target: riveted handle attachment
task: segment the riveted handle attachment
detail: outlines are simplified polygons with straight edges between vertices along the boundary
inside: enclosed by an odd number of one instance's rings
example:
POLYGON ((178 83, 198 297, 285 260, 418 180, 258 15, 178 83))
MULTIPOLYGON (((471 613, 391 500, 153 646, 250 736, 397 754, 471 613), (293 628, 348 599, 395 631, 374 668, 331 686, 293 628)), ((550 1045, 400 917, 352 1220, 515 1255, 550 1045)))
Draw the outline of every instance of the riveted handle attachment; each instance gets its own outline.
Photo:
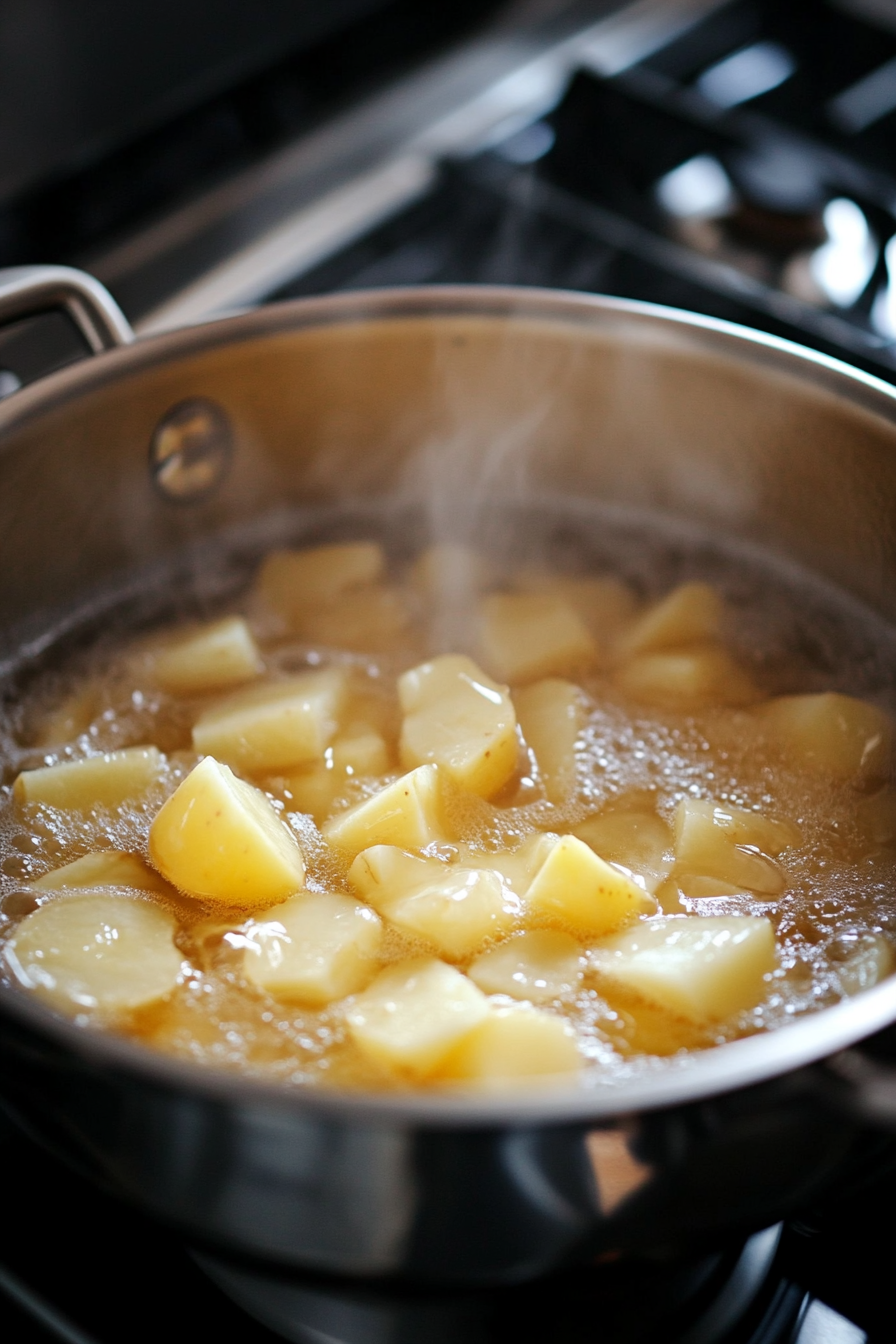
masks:
POLYGON ((133 342, 134 334, 126 318, 107 290, 87 273, 72 268, 57 266, 24 266, 0 270, 0 324, 57 308, 64 309, 78 328, 92 353, 96 354, 133 342))

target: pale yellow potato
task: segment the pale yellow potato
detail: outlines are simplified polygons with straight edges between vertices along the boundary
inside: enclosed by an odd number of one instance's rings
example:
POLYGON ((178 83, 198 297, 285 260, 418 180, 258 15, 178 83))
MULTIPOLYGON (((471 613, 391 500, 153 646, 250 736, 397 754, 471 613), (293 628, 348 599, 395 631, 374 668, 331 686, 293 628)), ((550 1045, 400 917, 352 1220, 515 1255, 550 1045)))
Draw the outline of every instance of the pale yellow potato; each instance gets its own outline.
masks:
POLYGON ((776 855, 798 838, 795 830, 786 824, 765 818, 758 814, 704 800, 684 799, 677 807, 674 819, 674 844, 676 864, 682 871, 718 879, 735 887, 764 895, 776 895, 785 888, 786 880, 783 872, 768 854, 776 855))
POLYGON ((766 995, 766 976, 775 968, 775 941, 772 923, 763 917, 741 916, 715 917, 661 916, 641 921, 631 929, 605 939, 591 950, 590 959, 594 969, 609 980, 692 1022, 723 1020, 736 1012, 756 1006, 766 995))
POLYGON ((599 857, 582 841, 571 835, 565 835, 552 847, 525 894, 525 902, 531 913, 559 921, 583 936, 600 936, 620 927, 640 915, 655 911, 657 902, 628 876, 599 857))
POLYGON ((405 595, 397 588, 384 585, 374 585, 344 594, 331 606, 316 609, 303 619, 299 632, 307 642, 334 648, 376 653, 390 652, 400 646, 410 623, 411 613, 405 595))
POLYGON ((499 994, 536 1003, 552 1000, 575 989, 583 977, 584 961, 579 944, 567 932, 551 929, 538 929, 520 933, 481 954, 468 968, 469 977, 487 994, 499 994))
POLYGON ((517 896, 522 898, 553 847, 559 842, 560 837, 552 833, 536 833, 529 836, 515 849, 489 852, 482 852, 465 845, 458 847, 462 862, 470 866, 490 869, 500 874, 504 881, 517 896))
POLYGON ((153 746, 138 746, 22 772, 14 782, 14 797, 18 803, 41 803, 71 811, 91 812, 96 807, 114 809, 126 801, 138 798, 162 777, 167 766, 166 758, 153 746))
POLYGON ((267 781, 266 787, 283 798, 289 809, 311 815, 317 825, 322 826, 331 815, 336 801, 346 786, 349 777, 324 766, 317 766, 303 772, 267 781))
POLYGON ((855 951, 843 961, 836 965, 837 974, 841 989, 850 997, 872 987, 891 974, 896 966, 893 946, 882 935, 866 934, 858 939, 855 951))
POLYGON ((688 710, 710 705, 738 706, 752 703, 757 697, 756 688, 748 674, 738 666, 727 650, 719 646, 708 644, 662 652, 638 654, 623 664, 616 672, 616 684, 627 694, 648 704, 666 708, 688 710))
POLYGON ((487 997, 465 976, 455 968, 433 958, 415 958, 389 966, 347 1008, 346 1019, 352 1039, 366 1056, 388 1069, 418 1080, 433 1074, 451 1050, 489 1014, 490 1006, 487 997))
POLYGON ((157 650, 152 656, 152 669, 155 679, 164 690, 177 695, 187 695, 220 690, 249 681, 261 675, 264 667, 260 654, 247 624, 242 617, 230 616, 206 625, 157 650))
POLYGON ((550 594, 529 593, 525 594, 492 594, 481 602, 479 635, 482 664, 500 681, 510 683, 533 680, 592 665, 597 659, 597 647, 584 622, 570 604, 550 594))
POLYGON ((476 952, 487 939, 503 936, 513 925, 521 911, 520 901, 506 888, 496 871, 447 864, 437 859, 417 857, 391 845, 377 845, 357 855, 348 873, 349 882, 368 903, 396 927, 430 942, 440 953, 452 960, 461 960, 476 952))
POLYGON ((167 884, 137 855, 115 851, 103 851, 92 853, 52 871, 29 885, 37 891, 48 891, 66 888, 93 888, 106 886, 129 887, 139 890, 161 892, 167 889, 167 884))
POLYGON ((399 745, 402 766, 408 768, 434 762, 457 784, 487 799, 497 792, 515 772, 518 756, 515 712, 507 688, 496 683, 467 656, 450 654, 437 657, 405 672, 398 680, 398 694, 404 716, 399 745))
POLYGON ((723 604, 718 594, 710 585, 700 582, 687 582, 676 588, 640 615, 623 634, 618 644, 618 654, 627 659, 639 654, 652 653, 685 646, 712 642, 719 635, 723 614, 723 604))
POLYGON ((412 566, 410 572, 410 582, 425 601, 433 607, 450 606, 463 606, 472 601, 489 581, 490 568, 482 556, 470 547, 459 543, 443 542, 433 544, 422 552, 412 566))
POLYGON ((377 971, 383 935, 382 922, 374 911, 341 893, 306 893, 294 896, 267 915, 251 921, 246 930, 247 944, 244 951, 243 970, 247 979, 276 998, 317 1007, 358 992, 370 983, 377 971))
POLYGON ((304 887, 304 858, 296 840, 262 792, 234 775, 227 766, 208 756, 196 766, 161 808, 149 830, 149 850, 151 861, 168 881, 185 893, 234 908, 264 908, 286 899, 304 887))
POLYGON ((256 582, 257 590, 264 604, 279 616, 291 628, 298 629, 309 613, 336 603, 346 594, 359 587, 372 584, 380 579, 385 569, 385 556, 377 543, 354 542, 330 544, 301 550, 277 550, 268 555, 260 568, 256 582))
POLYGON ((359 777, 378 776, 386 773, 390 766, 389 750, 382 734, 373 727, 362 723, 355 723, 347 726, 335 739, 325 754, 325 759, 332 760, 333 769, 349 777, 359 777))
POLYGON ((576 748, 585 720, 585 702, 583 692, 571 682, 551 677, 515 692, 514 699, 518 720, 525 742, 535 755, 538 772, 549 801, 559 804, 566 802, 575 791, 577 782, 576 748))
POLYGON ((451 839, 444 813, 439 766, 425 765, 412 770, 367 799, 330 819, 323 827, 323 835, 328 842, 352 856, 374 845, 387 844, 406 849, 420 849, 432 843, 451 839))
POLYGON ((872 794, 860 799, 856 808, 856 820, 861 833, 869 842, 879 845, 890 845, 896 838, 896 789, 891 785, 887 785, 872 794))
POLYGON ((182 971, 183 957, 172 942, 177 925, 169 913, 147 900, 99 893, 69 894, 44 904, 24 918, 3 950, 4 958, 20 984, 63 1010, 94 1009, 107 1013, 135 1010, 164 996, 174 988, 182 971))
POLYGON ((780 697, 763 706, 759 713, 775 738, 799 766, 841 780, 855 779, 862 781, 884 777, 891 767, 893 758, 893 722, 890 716, 877 706, 853 697, 833 692, 780 697))
POLYGON ((570 605, 582 619, 602 650, 607 650, 616 642, 623 631, 633 620, 637 607, 637 599, 630 587, 621 580, 612 576, 559 576, 536 572, 522 576, 518 585, 523 590, 554 595, 570 605))
POLYGON ((654 892, 673 868, 672 833, 666 823, 653 812, 642 809, 625 810, 621 807, 588 819, 575 828, 574 834, 583 841, 597 854, 608 862, 619 864, 639 876, 648 892, 654 892))
POLYGON ((193 728, 193 745, 198 752, 210 755, 248 773, 274 772, 320 759, 335 734, 346 691, 346 672, 340 668, 329 668, 301 673, 282 680, 248 688, 212 705, 199 718, 193 728))
POLYGON ((269 781, 269 788, 290 800, 294 809, 311 814, 319 826, 330 816, 335 801, 345 789, 349 779, 383 775, 390 767, 388 748, 382 736, 372 728, 360 725, 346 731, 346 735, 337 737, 325 751, 323 762, 308 769, 269 781))
POLYGON ((70 742, 87 731, 96 716, 100 702, 100 689, 94 682, 88 681, 68 695, 56 706, 46 714, 39 726, 35 739, 35 746, 51 746, 70 742))
POLYGON ((489 1013, 478 1026, 457 1045, 440 1067, 439 1076, 449 1080, 485 1082, 577 1073, 584 1061, 577 1045, 575 1033, 563 1018, 528 1005, 491 1005, 489 1013))

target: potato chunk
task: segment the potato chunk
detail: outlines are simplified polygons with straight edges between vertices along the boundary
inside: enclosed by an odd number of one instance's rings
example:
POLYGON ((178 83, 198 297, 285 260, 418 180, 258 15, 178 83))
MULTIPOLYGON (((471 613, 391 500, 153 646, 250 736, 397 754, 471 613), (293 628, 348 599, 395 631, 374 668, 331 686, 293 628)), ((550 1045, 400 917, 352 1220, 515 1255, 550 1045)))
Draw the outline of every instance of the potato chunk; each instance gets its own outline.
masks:
POLYGON ((480 617, 480 644, 483 664, 502 682, 529 681, 593 664, 597 655, 596 645, 582 619, 569 604, 549 594, 494 594, 482 600, 480 617))
POLYGON ((485 852, 475 851, 469 846, 460 846, 461 860, 469 866, 491 869, 501 875, 505 882, 517 896, 523 897, 551 850, 559 841, 560 837, 552 833, 536 833, 527 837, 516 849, 485 852))
POLYGON ((137 798, 159 780, 166 768, 166 758, 153 746, 139 746, 22 772, 14 783, 14 796, 19 803, 41 803, 68 810, 90 812, 96 807, 115 808, 128 800, 137 798))
POLYGON ((373 907, 394 925, 410 933, 424 938, 450 959, 462 959, 473 953, 488 939, 506 933, 520 913, 521 905, 494 871, 446 864, 437 859, 417 857, 393 846, 377 845, 356 856, 348 874, 350 883, 373 907))
POLYGON ((500 994, 537 1003, 554 999, 573 990, 582 980, 584 962, 579 945, 569 934, 558 930, 541 929, 521 933, 486 951, 473 962, 468 971, 470 978, 487 994, 500 994))
POLYGON ((698 709, 708 705, 736 706, 749 704, 757 698, 757 691, 748 674, 738 666, 726 650, 718 646, 708 644, 662 652, 640 654, 624 664, 616 673, 616 684, 627 694, 648 704, 679 710, 698 709))
POLYGON ((169 882, 188 894, 238 908, 266 907, 281 901, 303 888, 304 862, 299 845, 262 792, 236 777, 228 767, 207 756, 185 779, 156 815, 149 832, 149 851, 152 862, 169 882))
POLYGON ((372 796, 328 821, 322 829, 326 840, 352 856, 374 845, 386 844, 408 849, 420 849, 431 843, 450 839, 445 822, 438 765, 424 765, 404 775, 372 796))
POLYGON ((310 613, 338 602, 345 594, 358 587, 376 582, 383 574, 386 562, 381 548, 377 543, 358 542, 333 544, 300 550, 278 550, 271 553, 262 564, 257 579, 257 589, 263 602, 291 628, 299 632, 303 621, 310 613))
POLYGON ((87 681, 69 694, 48 713, 39 724, 35 739, 35 746, 51 746, 70 742, 88 730, 98 711, 101 699, 99 686, 94 681, 87 681))
POLYGON ((398 679, 398 693, 404 717, 400 740, 401 760, 406 769, 432 762, 442 767, 457 784, 481 796, 490 797, 506 783, 516 768, 518 748, 515 711, 506 687, 498 685, 470 659, 461 655, 443 655, 409 670, 398 679))
POLYGON ((534 754, 545 792, 550 801, 562 805, 575 791, 577 779, 576 749, 585 719, 585 705, 583 692, 571 682, 551 677, 517 691, 514 697, 519 722, 525 741, 534 754))
POLYGON ((210 755, 248 773, 271 772, 296 766, 322 757, 335 732, 346 689, 346 674, 341 668, 329 668, 299 674, 280 681, 250 688, 216 703, 203 713, 193 728, 193 744, 198 752, 210 755))
POLYGON ((775 967, 775 943, 772 925, 766 918, 747 916, 715 917, 660 916, 640 922, 634 927, 603 941, 590 952, 593 966, 600 974, 685 1019, 696 1022, 721 1020, 759 1003, 765 995, 767 976, 775 967))
POLYGON ((489 1001, 469 979, 456 969, 436 959, 416 958, 387 967, 349 1007, 346 1018, 352 1038, 363 1053, 388 1069, 420 1079, 434 1073, 451 1049, 489 1014, 489 1001))
POLYGON ((703 582, 689 582, 679 586, 645 611, 627 630, 620 641, 619 654, 626 657, 713 641, 719 633, 723 612, 722 600, 713 588, 703 582))
POLYGON ((341 893, 304 893, 290 899, 268 915, 251 921, 247 929, 247 945, 244 952, 243 969, 248 979, 278 999, 319 1007, 365 988, 376 972, 382 940, 382 923, 374 911, 341 893))
POLYGON ((637 605, 636 596, 627 584, 612 576, 560 576, 542 573, 524 575, 519 586, 525 591, 554 595, 571 606, 580 617, 602 650, 606 651, 616 642, 622 632, 632 621, 637 605))
POLYGON ((625 810, 621 808, 590 818, 575 828, 574 834, 606 861, 621 865, 639 876, 643 881, 646 889, 652 893, 668 875, 674 863, 672 851, 672 834, 666 823, 653 812, 641 809, 625 810))
POLYGON ((869 933, 849 940, 853 950, 835 965, 841 989, 847 996, 852 996, 874 986, 893 972, 896 967, 896 959, 892 945, 883 936, 869 933))
POLYGON ((376 585, 345 594, 331 607, 320 608, 308 614, 302 622, 301 635, 310 642, 338 649, 348 649, 369 652, 390 652, 398 645, 410 622, 410 611, 404 595, 396 588, 383 585, 376 585))
POLYGON ((797 832, 787 824, 772 820, 755 813, 703 800, 685 799, 677 807, 674 823, 676 864, 684 871, 718 879, 739 889, 745 889, 761 895, 775 895, 785 888, 785 876, 768 855, 777 855, 798 838, 797 832))
POLYGON ((877 706, 843 694, 828 692, 819 694, 797 695, 777 698, 761 709, 762 717, 774 735, 801 766, 840 780, 856 779, 862 781, 884 777, 891 767, 893 754, 893 722, 889 715, 877 706))
POLYGON ((428 603, 435 608, 449 606, 464 606, 471 602, 486 584, 489 576, 489 567, 481 555, 465 545, 451 542, 434 543, 423 551, 413 565, 410 574, 411 583, 428 603))
POLYGON ((69 888, 93 888, 106 886, 129 887, 139 890, 160 892, 170 890, 161 878, 137 855, 115 851, 104 851, 85 855, 81 858, 52 871, 31 884, 32 890, 47 891, 69 888))
POLYGON ((584 936, 599 936, 617 928, 641 914, 654 912, 656 902, 629 877, 600 858, 582 841, 568 834, 553 846, 525 894, 525 901, 532 913, 557 919, 584 936))
POLYGON ((71 894, 49 902, 26 916, 2 952, 20 984, 56 1006, 70 1011, 85 1008, 111 1013, 134 1010, 163 996, 175 987, 184 960, 172 941, 176 926, 172 915, 148 901, 109 894, 71 894))
POLYGON ((584 1062, 577 1045, 574 1031, 562 1018, 524 1004, 492 1007, 484 1020, 456 1046, 440 1068, 439 1075, 447 1079, 486 1082, 575 1073, 584 1062))
POLYGON ((329 817, 335 801, 352 778, 383 775, 389 768, 390 762, 386 743, 380 734, 368 726, 358 726, 335 739, 325 752, 323 762, 303 771, 269 781, 271 791, 283 793, 291 801, 294 809, 311 814, 319 826, 329 817))
POLYGON ((159 649, 153 656, 153 674, 163 689, 173 694, 186 695, 219 690, 251 680, 264 671, 260 654, 244 618, 232 616, 206 625, 159 649))

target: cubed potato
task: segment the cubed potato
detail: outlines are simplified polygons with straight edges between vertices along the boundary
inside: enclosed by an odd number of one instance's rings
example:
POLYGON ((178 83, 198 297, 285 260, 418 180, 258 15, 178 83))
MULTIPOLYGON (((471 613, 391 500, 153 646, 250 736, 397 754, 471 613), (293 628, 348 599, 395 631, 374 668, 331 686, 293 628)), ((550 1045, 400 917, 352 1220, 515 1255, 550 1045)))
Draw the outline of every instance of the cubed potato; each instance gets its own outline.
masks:
POLYGON ((684 799, 677 807, 674 822, 674 841, 676 864, 682 871, 718 879, 738 889, 772 896, 783 890, 786 883, 784 873, 768 854, 776 855, 798 838, 795 829, 784 823, 763 817, 759 814, 704 800, 684 799))
POLYGON ((514 893, 522 898, 553 847, 559 842, 560 837, 552 833, 536 833, 527 837, 516 849, 493 852, 481 852, 464 845, 459 847, 461 859, 468 866, 491 869, 499 874, 514 893))
POLYGON ((891 785, 886 785, 879 790, 860 799, 856 808, 856 821, 861 834, 869 842, 876 845, 891 845, 896 838, 896 789, 891 785))
POLYGON ((385 844, 407 849, 421 849, 430 844, 451 839, 445 818, 438 765, 424 765, 406 774, 355 806, 331 818, 323 828, 324 837, 331 844, 352 856, 375 845, 385 844))
POLYGON ((524 682, 593 665, 597 657, 597 646, 581 618, 569 604, 549 594, 494 594, 484 599, 480 609, 480 646, 482 664, 501 682, 524 682))
POLYGON ((286 899, 304 887, 304 860, 297 841, 262 792, 234 775, 228 767, 207 756, 184 780, 160 810, 149 829, 150 860, 168 881, 189 895, 237 908, 264 908, 286 899))
POLYGON ((91 680, 81 684, 45 715, 39 725, 35 738, 35 746, 54 746, 72 741, 88 730, 99 710, 101 697, 98 685, 91 680))
POLYGON ((656 902, 628 876, 599 857, 582 841, 571 835, 565 835, 550 851, 525 894, 525 902, 532 913, 559 921, 582 936, 600 936, 620 927, 640 915, 655 912, 656 902))
POLYGON ((108 886, 125 887, 154 892, 163 892, 168 890, 166 883, 137 855, 115 851, 103 851, 92 853, 52 871, 29 885, 37 891, 49 891, 67 888, 92 888, 108 886))
POLYGON ((736 706, 749 704, 757 698, 757 690, 747 672, 738 666, 728 652, 720 646, 708 644, 664 652, 638 654, 616 671, 616 683, 624 693, 644 703, 670 709, 693 710, 711 706, 736 706))
POLYGON ((622 635, 618 648, 619 655, 625 658, 714 641, 719 633, 723 615, 723 604, 717 592, 708 584, 701 582, 687 582, 676 588, 641 614, 622 635))
POLYGON ((89 1009, 110 1013, 135 1010, 166 995, 176 986, 184 960, 172 941, 176 928, 174 917, 158 906, 144 899, 96 893, 66 895, 42 905, 24 918, 3 950, 3 956, 20 984, 67 1012, 89 1009))
POLYGON ((405 596, 399 589, 382 584, 345 593, 330 607, 323 607, 309 613, 302 622, 300 632, 307 642, 333 648, 375 653, 390 652, 400 645, 410 624, 411 612, 405 596))
POLYGON ((519 723, 526 743, 533 752, 545 792, 550 801, 562 805, 575 792, 577 781, 576 748, 585 722, 585 698, 580 688, 565 680, 550 677, 515 692, 514 699, 519 723))
POLYGON ((568 934, 560 930, 539 929, 520 933, 481 954, 468 969, 469 977, 487 994, 499 994, 536 1003, 555 999, 574 990, 582 980, 584 961, 579 944, 568 934))
POLYGON ((470 547, 458 543, 442 542, 430 546, 421 553, 411 568, 409 580, 427 604, 435 607, 470 605, 489 580, 489 567, 483 557, 470 547))
POLYGON ((382 734, 373 727, 362 723, 351 723, 335 739, 325 754, 325 760, 332 760, 332 768, 337 772, 349 777, 369 777, 383 775, 390 767, 389 751, 382 734))
POLYGON ((775 944, 773 927, 767 918, 748 916, 708 917, 662 916, 640 921, 635 927, 605 939, 591 951, 590 960, 596 972, 689 1021, 717 1021, 758 1004, 766 994, 766 976, 775 968, 775 944))
POLYGON ((407 768, 435 762, 459 785, 487 799, 497 792, 515 772, 518 755, 515 712, 507 688, 494 682, 468 656, 448 654, 437 657, 405 672, 398 680, 398 693, 404 717, 400 740, 401 763, 407 768))
POLYGON ((368 985, 376 973, 383 935, 382 922, 374 911, 341 893, 307 893, 293 897, 267 915, 251 921, 246 930, 247 944, 244 951, 243 970, 248 980, 278 999, 318 1007, 360 991, 368 985))
POLYGON ((98 807, 113 809, 129 800, 136 800, 161 778, 166 768, 166 758, 153 746, 138 746, 23 772, 15 780, 14 797, 18 803, 40 803, 67 810, 89 812, 98 807))
POLYGON ((511 928, 521 912, 521 905, 494 871, 447 864, 437 859, 417 857, 393 846, 377 845, 359 854, 348 871, 349 882, 360 895, 392 924, 410 934, 426 939, 442 954, 452 960, 464 959, 478 950, 487 939, 501 936, 511 928))
POLYGON ((572 1027, 561 1017, 525 1004, 505 1005, 492 1005, 488 1014, 480 1024, 455 1047, 438 1071, 444 1079, 484 1082, 575 1074, 584 1063, 572 1027))
POLYGON ((348 776, 336 772, 325 765, 284 776, 266 780, 266 788, 283 799, 289 810, 311 815, 317 825, 322 827, 333 811, 334 805, 341 792, 347 786, 348 776))
POLYGON ((383 775, 389 768, 390 762, 385 740, 375 730, 364 726, 358 726, 333 740, 332 746, 325 750, 323 761, 307 769, 268 782, 270 788, 291 804, 292 809, 311 814, 319 826, 330 816, 335 801, 345 790, 349 779, 383 775))
POLYGON ((265 667, 245 619, 237 616, 231 616, 203 626, 158 649, 152 656, 153 675, 163 689, 174 695, 190 695, 220 690, 249 681, 261 675, 265 667))
POLYGON ((519 585, 524 590, 553 595, 571 606, 581 618, 601 649, 606 650, 615 644, 622 632, 633 620, 637 607, 637 599, 631 588, 618 578, 611 576, 584 576, 554 575, 536 572, 524 575, 519 585))
POLYGON ((469 979, 456 969, 436 959, 416 958, 387 967, 354 1001, 346 1012, 348 1028, 355 1043, 364 1054, 386 1068, 418 1080, 433 1074, 450 1051, 489 1014, 489 1000, 469 979))
POLYGON ((896 957, 891 943, 881 935, 868 933, 854 938, 854 951, 835 964, 841 990, 850 997, 872 987, 891 974, 896 966, 896 957))
POLYGON ((308 614, 336 603, 346 594, 357 588, 375 583, 381 578, 385 568, 385 559, 381 547, 376 543, 354 542, 332 544, 300 550, 278 550, 271 553, 262 564, 257 579, 257 590, 264 604, 279 616, 290 628, 298 631, 308 614))
POLYGON ((595 853, 608 862, 621 865, 641 878, 646 889, 653 893, 671 871, 674 862, 671 831, 664 821, 653 812, 640 809, 626 810, 621 807, 588 819, 575 828, 574 834, 588 845, 595 853))
POLYGON ((893 722, 889 715, 877 706, 850 696, 832 692, 779 697, 761 708, 761 716, 774 737, 800 767, 841 780, 865 781, 885 777, 893 764, 893 722))
POLYGON ((274 772, 321 759, 335 732, 346 691, 346 674, 342 668, 328 668, 302 673, 279 681, 251 687, 214 704, 200 716, 193 729, 193 745, 198 752, 210 755, 248 773, 274 772))

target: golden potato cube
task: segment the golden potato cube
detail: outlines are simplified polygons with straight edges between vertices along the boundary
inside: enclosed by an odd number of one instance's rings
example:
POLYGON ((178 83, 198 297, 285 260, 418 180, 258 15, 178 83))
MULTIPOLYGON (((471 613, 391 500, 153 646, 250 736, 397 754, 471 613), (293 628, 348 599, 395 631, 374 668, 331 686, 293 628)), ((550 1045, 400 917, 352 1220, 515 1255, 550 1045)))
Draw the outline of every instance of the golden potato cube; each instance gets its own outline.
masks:
POLYGON ((518 755, 515 711, 506 687, 496 684, 467 656, 450 654, 439 656, 404 673, 398 680, 398 693, 404 717, 400 740, 401 763, 408 768, 432 762, 442 767, 447 775, 462 787, 483 797, 490 797, 502 787, 515 771, 518 755))
POLYGON ((655 912, 656 902, 628 876, 599 857, 582 841, 571 835, 565 835, 550 851, 525 894, 525 902, 531 912, 560 921, 584 936, 602 936, 642 914, 655 912))
POLYGON ((520 902, 503 884, 499 875, 491 869, 475 869, 411 855, 394 846, 378 845, 358 854, 348 872, 349 882, 376 910, 398 928, 425 939, 450 959, 462 959, 473 953, 489 938, 500 936, 508 931, 521 910, 520 902))
POLYGON ((20 984, 56 1006, 70 1012, 91 1008, 110 1013, 133 1010, 164 996, 174 988, 182 971, 183 957, 172 942, 176 927, 173 917, 159 906, 138 898, 95 893, 71 894, 44 904, 24 918, 3 950, 3 956, 20 984))
POLYGON ((375 794, 329 820, 323 828, 324 837, 328 842, 351 855, 375 845, 386 844, 408 849, 421 849, 431 843, 450 839, 444 815, 439 767, 434 765, 424 765, 404 775, 375 794))
POLYGON ((335 732, 346 689, 346 674, 342 668, 328 668, 298 674, 283 680, 249 688, 214 704, 200 716, 193 728, 193 745, 199 753, 211 755, 248 773, 271 772, 296 766, 322 757, 335 732))
POLYGON ((776 854, 796 839, 796 832, 788 825, 765 818, 758 814, 703 800, 685 799, 678 805, 674 820, 674 842, 676 863, 682 870, 730 883, 734 888, 773 896, 784 889, 785 877, 778 865, 767 854, 776 854))
POLYGON ((719 1021, 759 1003, 766 993, 766 976, 775 968, 775 944, 773 927, 767 918, 748 916, 710 917, 660 916, 640 922, 633 928, 606 939, 592 949, 590 956, 593 967, 602 975, 689 1021, 719 1021))
POLYGON ((433 1074, 451 1049, 489 1014, 489 1001, 471 981, 455 968, 433 958, 415 958, 387 967, 354 1001, 345 1014, 352 1039, 364 1054, 386 1068, 418 1080, 433 1074))
POLYGON ((261 675, 264 669, 260 654, 246 622, 242 617, 231 616, 206 625, 157 650, 152 657, 153 674, 160 686, 171 694, 188 695, 219 690, 251 680, 261 675))
POLYGON ((196 766, 161 808, 149 830, 150 859, 168 881, 189 895, 204 898, 233 908, 265 907, 281 901, 303 888, 305 863, 297 841, 262 792, 234 775, 227 766, 208 756, 196 766))
POLYGON ((612 576, 576 576, 535 573, 524 576, 518 586, 525 591, 554 595, 571 606, 580 617, 602 650, 607 650, 616 643, 622 631, 632 622, 637 606, 637 600, 631 588, 621 580, 612 576))
POLYGON ((582 619, 569 604, 549 594, 493 594, 484 599, 480 608, 480 645, 483 664, 502 682, 529 681, 593 664, 597 656, 597 647, 582 619))
POLYGON ((136 799, 160 779, 166 768, 166 758, 153 746, 138 746, 22 772, 14 783, 14 797, 18 803, 41 803, 68 810, 90 812, 94 807, 115 808, 127 800, 136 799))
POLYGON ((388 770, 390 762, 385 740, 375 730, 359 726, 352 735, 340 736, 325 750, 323 762, 308 769, 269 782, 273 792, 281 792, 292 802, 294 809, 311 814, 319 825, 330 815, 334 803, 351 778, 383 775, 388 770))
POLYGON ((371 652, 389 652, 399 645, 410 623, 410 610, 404 594, 398 588, 377 585, 344 594, 330 607, 320 608, 308 614, 301 624, 300 632, 305 641, 334 648, 371 652))
POLYGON ((877 706, 844 694, 826 693, 779 697, 761 709, 762 717, 776 739, 795 759, 799 766, 842 780, 854 779, 865 780, 884 777, 891 767, 893 754, 893 722, 889 715, 877 706))
POLYGON ((70 742, 88 730, 96 715, 100 704, 100 694, 98 686, 93 681, 88 681, 69 694, 53 709, 46 715, 40 724, 35 739, 35 746, 51 746, 70 742))
POLYGON ((309 613, 336 603, 350 590, 379 581, 385 569, 385 559, 381 548, 377 543, 358 542, 332 544, 300 550, 277 550, 268 555, 261 567, 257 579, 257 589, 264 604, 278 615, 292 628, 298 628, 309 613))
POLYGON ((621 656, 630 658, 638 654, 651 653, 684 646, 711 642, 718 636, 723 614, 723 604, 717 592, 705 582, 688 582, 679 586, 645 611, 622 636, 619 647, 621 656))
POLYGON ((737 665, 727 651, 715 645, 702 645, 665 652, 638 654, 616 671, 616 682, 622 691, 637 700, 664 708, 688 710, 715 705, 737 706, 751 703, 758 695, 750 676, 737 665))
POLYGON ((576 748, 585 720, 585 705, 583 692, 571 682, 550 677, 515 692, 514 703, 525 742, 534 754, 545 792, 550 801, 559 804, 566 802, 575 791, 577 780, 576 748))
POLYGON ((517 896, 523 897, 550 852, 559 841, 560 837, 552 833, 536 833, 529 836, 514 850, 480 853, 462 845, 460 852, 464 862, 471 866, 491 869, 501 875, 505 882, 517 896))
POLYGON ((374 911, 341 893, 308 893, 293 897, 268 915, 252 920, 247 927, 243 969, 247 979, 276 998, 319 1007, 367 987, 377 970, 383 934, 381 921, 374 911))
POLYGON ((29 885, 38 891, 48 891, 66 888, 93 888, 106 886, 127 887, 147 891, 162 892, 168 889, 162 879, 137 855, 115 851, 103 851, 92 853, 52 871, 29 885))
POLYGON ((378 776, 386 773, 390 765, 388 748, 382 734, 367 724, 350 724, 335 740, 324 756, 327 761, 331 760, 334 771, 350 777, 378 776))
POLYGON ((588 819, 575 828, 574 834, 606 861, 621 865, 641 878, 646 889, 652 894, 673 868, 672 835, 666 823, 653 812, 642 810, 625 811, 621 808, 588 819))
POLYGON ((551 929, 537 929, 518 934, 481 954, 468 969, 469 976, 486 994, 506 994, 512 998, 537 1002, 548 1001, 569 993, 578 986, 583 976, 584 960, 578 943, 568 933, 551 929))
POLYGON ((281 795, 291 811, 296 811, 311 815, 317 825, 321 826, 331 814, 335 801, 346 784, 348 777, 324 766, 316 766, 309 770, 266 781, 270 791, 281 795))
POLYGON ((872 987, 891 974, 896 966, 893 946, 883 936, 869 933, 859 937, 854 952, 836 965, 840 986, 843 992, 850 997, 872 987))
POLYGON ((492 1005, 485 1019, 454 1048, 439 1070, 439 1075, 447 1079, 486 1082, 576 1073, 585 1062, 578 1048, 574 1031, 561 1017, 523 1004, 505 1006, 492 1005))

